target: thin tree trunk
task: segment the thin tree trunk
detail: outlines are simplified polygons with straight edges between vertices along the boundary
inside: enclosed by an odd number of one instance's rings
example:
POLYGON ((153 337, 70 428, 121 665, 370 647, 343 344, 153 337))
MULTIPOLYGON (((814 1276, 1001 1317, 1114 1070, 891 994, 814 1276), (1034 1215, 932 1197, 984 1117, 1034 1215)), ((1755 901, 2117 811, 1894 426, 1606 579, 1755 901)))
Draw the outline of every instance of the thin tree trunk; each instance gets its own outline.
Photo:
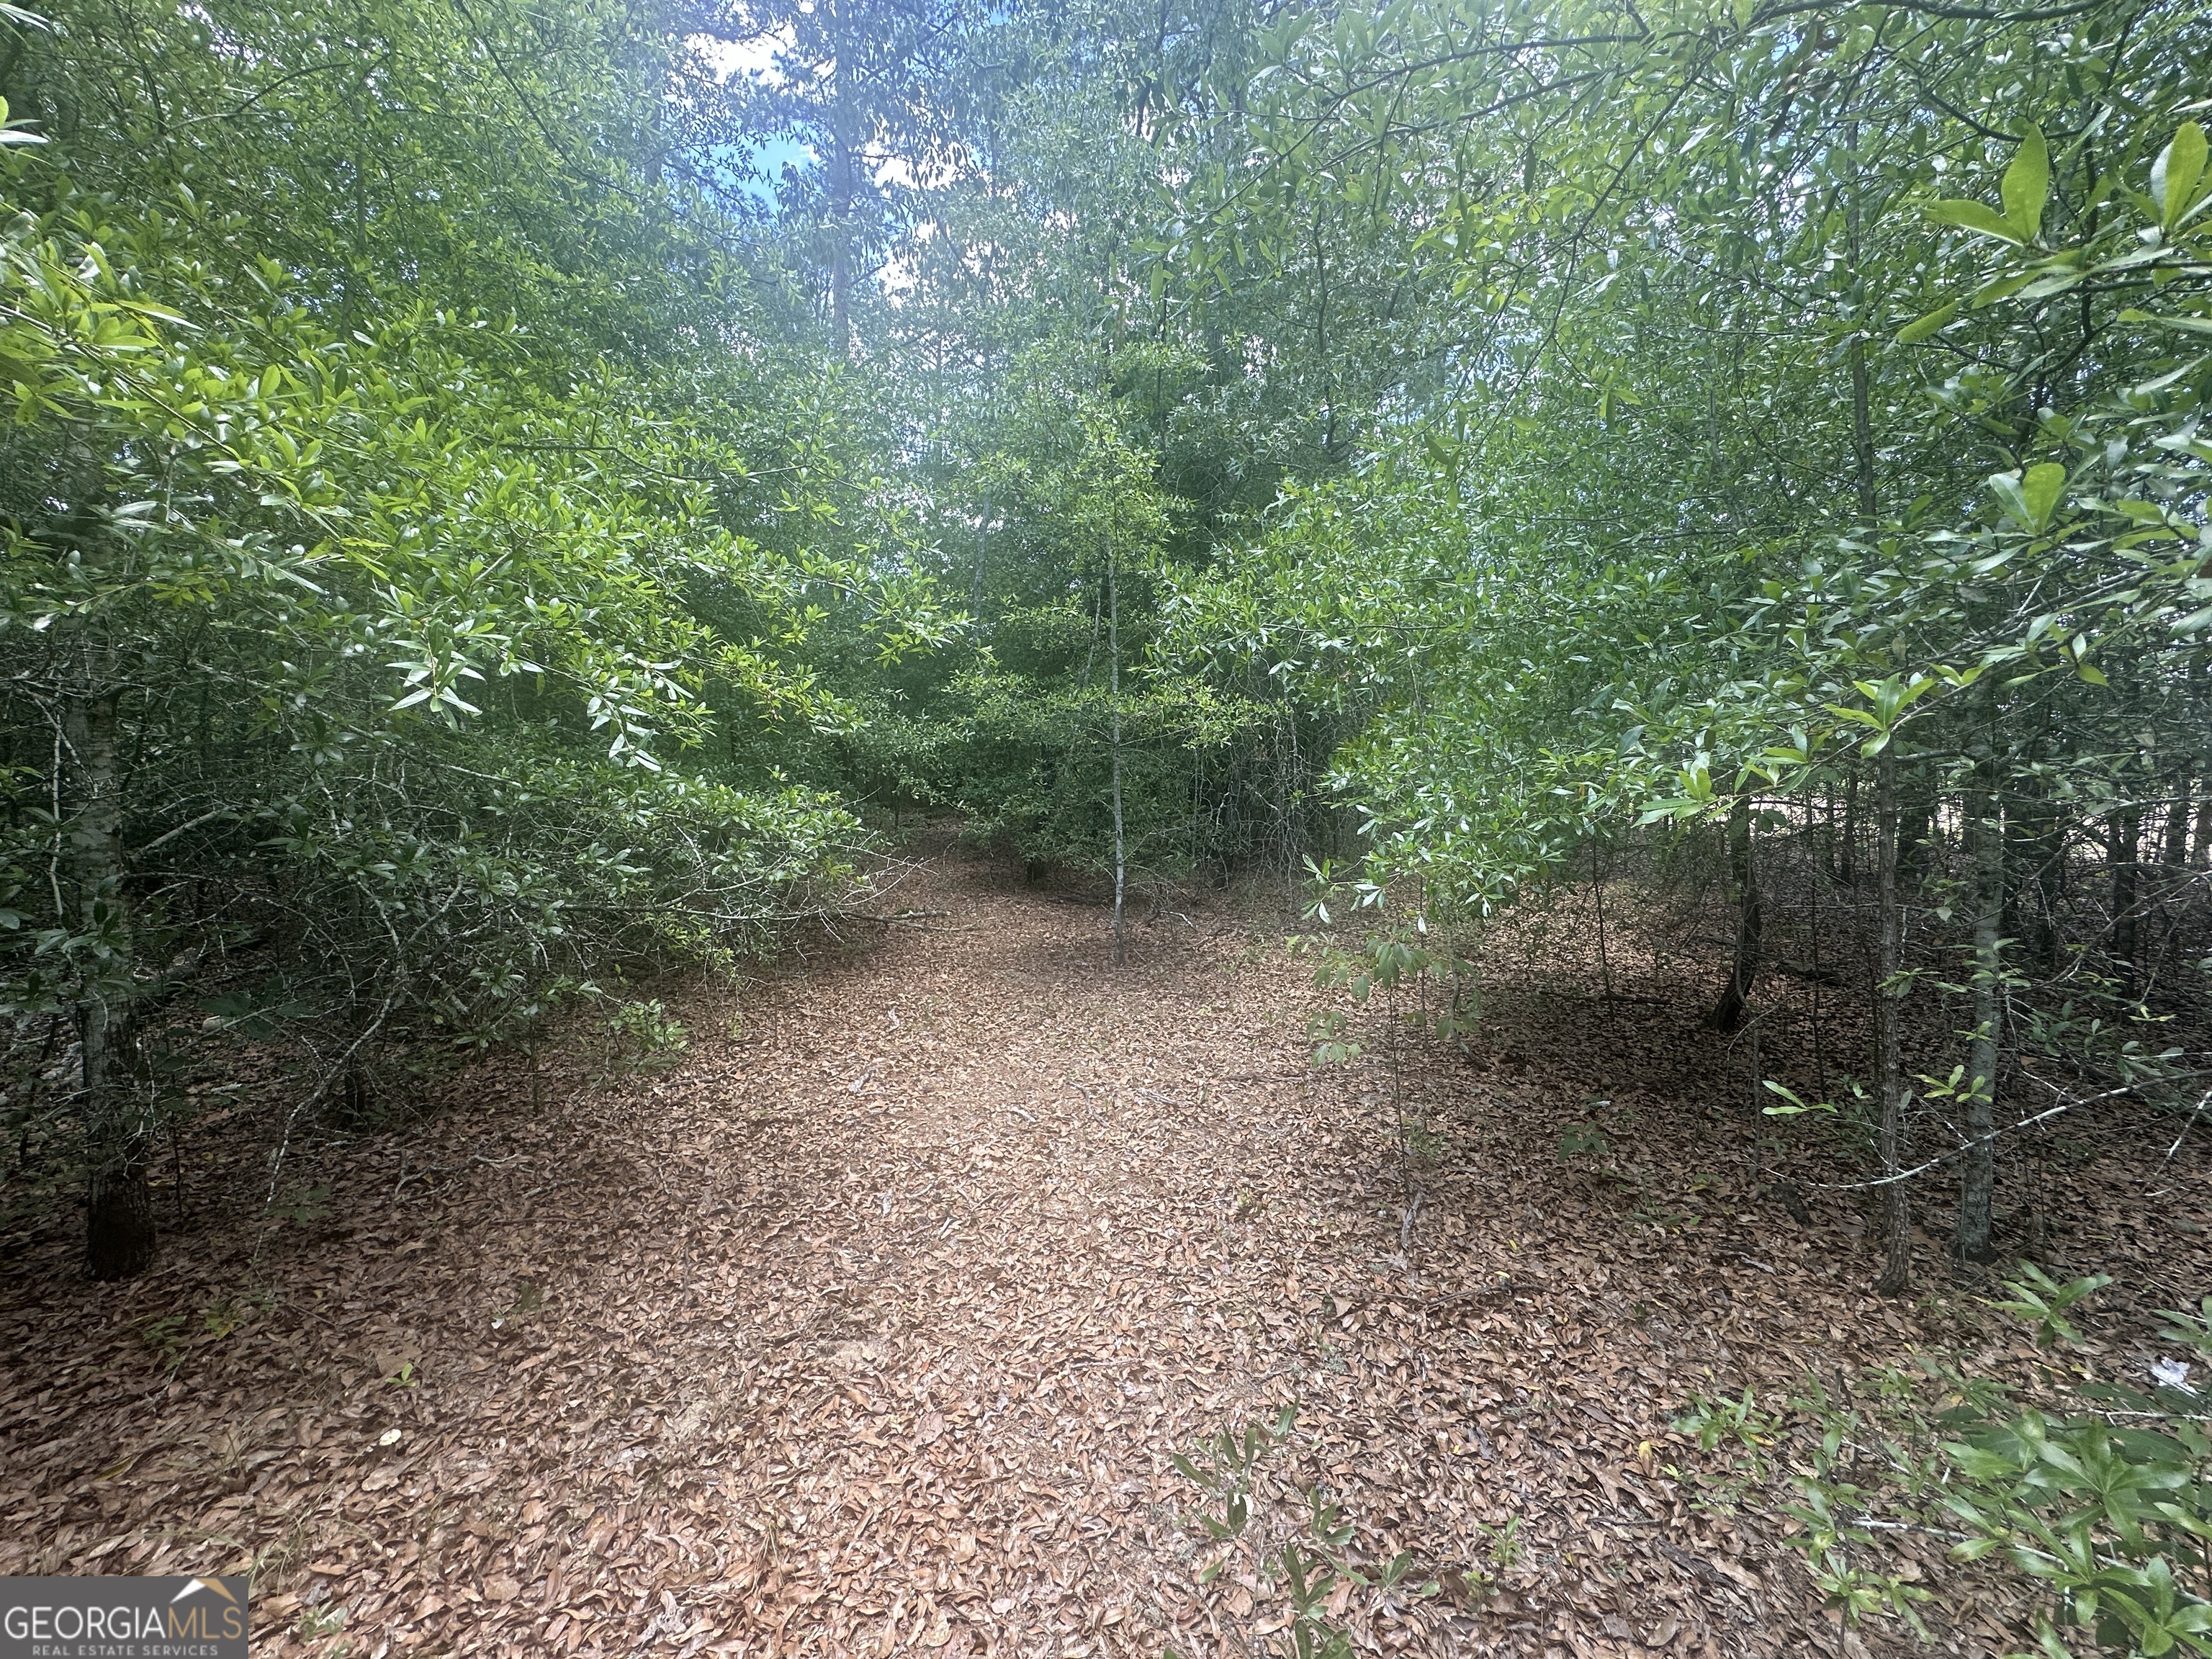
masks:
MULTIPOLYGON (((1825 971, 1822 958, 1823 934, 1819 890, 1823 878, 1816 821, 1808 816, 1808 832, 1811 843, 1808 882, 1810 965, 1813 971, 1810 985, 1812 1042, 1815 1085, 1821 1098, 1826 1098, 1828 1086, 1823 1040, 1822 978, 1825 971)), ((1826 791, 1826 815, 1832 831, 1834 810, 1833 790, 1826 791)))
POLYGON ((1858 867, 1856 838, 1863 830, 1859 805, 1859 781, 1855 773, 1846 781, 1843 809, 1842 830, 1838 844, 1838 882, 1844 889, 1856 890, 1858 885, 1858 867))
POLYGON ((1924 777, 1916 776, 1910 784, 1911 799, 1900 809, 1901 821, 1898 836, 1897 866, 1900 885, 1917 890, 1923 886, 1928 873, 1929 844, 1933 836, 1936 805, 1932 787, 1924 777))
POLYGON ((1975 900, 1974 1028, 1970 1043, 1967 1071, 1971 1091, 1966 1103, 1966 1126, 1969 1140, 1961 1167, 1961 1192, 1955 1243, 1959 1255, 1970 1261, 1991 1260, 1994 1101, 1997 1078, 2003 964, 2002 927, 2005 896, 2004 864, 2005 838, 1995 757, 1984 760, 1978 770, 1966 830, 1971 845, 1975 900))
MULTIPOLYGON (((1899 1018, 1903 988, 1898 981, 1903 951, 1903 918, 1899 890, 1899 817, 1896 734, 1890 732, 1878 758, 1876 863, 1878 928, 1875 997, 1876 1085, 1880 1098, 1878 1150, 1882 1176, 1881 1212, 1886 1263, 1877 1287, 1883 1295, 1902 1294, 1909 1286, 1911 1273, 1910 1223, 1907 1195, 1903 1180, 1903 1104, 1899 1018)), ((1854 331, 1849 346, 1854 471, 1860 526, 1870 539, 1880 520, 1867 349, 1867 299, 1860 257, 1861 191, 1856 173, 1857 122, 1854 118, 1845 129, 1853 174, 1846 210, 1854 331)))
MULTIPOLYGON (((849 310, 853 209, 857 189, 852 132, 852 66, 848 44, 851 24, 840 9, 832 12, 836 54, 831 114, 831 187, 833 234, 830 276, 830 308, 834 352, 839 361, 850 360, 852 341, 849 310)), ((849 0, 837 0, 840 9, 849 0)))
POLYGON ((1903 949, 1903 921, 1898 878, 1899 817, 1894 735, 1879 757, 1877 815, 1878 955, 1875 1019, 1880 1118, 1878 1151, 1882 1177, 1881 1217, 1886 1262, 1876 1288, 1884 1295, 1899 1295, 1909 1289, 1911 1278, 1910 1214, 1905 1182, 1899 1178, 1904 1168, 1904 1098, 1899 1023, 1903 988, 1899 980, 1903 949))
MULTIPOLYGON (((2158 964, 2162 964, 2183 924, 2187 886, 2192 780, 2186 768, 2177 770, 2172 778, 2173 796, 2168 805, 2159 854, 2160 868, 2155 881, 2159 938, 2154 950, 2158 964)), ((2164 970, 2160 965, 2154 967, 2154 978, 2164 970)))
POLYGON ((2138 806, 2132 805, 2108 819, 2108 852, 2112 879, 2112 952, 2125 995, 2133 995, 2137 988, 2138 932, 2136 908, 2138 903, 2142 814, 2138 806))
MULTIPOLYGON (((1870 417, 1869 371, 1863 331, 1853 335, 1850 349, 1852 407, 1852 439, 1857 497, 1862 521, 1870 528, 1877 520, 1879 507, 1875 482, 1875 447, 1870 417)), ((1855 190, 1851 211, 1853 257, 1856 264, 1857 211, 1855 190)), ((1858 295, 1855 283, 1854 315, 1863 310, 1863 298, 1858 295)))
POLYGON ((971 599, 971 611, 975 621, 981 624, 990 518, 993 510, 992 504, 987 499, 979 530, 978 543, 974 569, 971 599))
POLYGON ((1867 352, 1869 307, 1861 252, 1862 191, 1857 172, 1857 122, 1855 117, 1846 125, 1846 143, 1853 179, 1846 200, 1847 252, 1850 267, 1850 307, 1854 331, 1848 347, 1851 404, 1851 429, 1856 493, 1861 526, 1870 533, 1880 519, 1880 507, 1875 473, 1875 447, 1871 422, 1869 372, 1867 352))
POLYGON ((2002 931, 2025 944, 2029 963, 2046 974, 2055 970, 2059 955, 2055 912, 2058 885, 2063 872, 2064 833, 2057 806, 2033 769, 2046 751, 2039 737, 2026 758, 2030 769, 2015 787, 2016 808, 2007 819, 2007 834, 2012 846, 2010 909, 2002 931))
POLYGON ((2175 793, 2168 810, 2160 856, 2164 881, 2170 884, 2187 865, 2192 782, 2186 770, 2179 774, 2174 780, 2175 793))
POLYGON ((1614 994, 1610 970, 1604 907, 1604 874, 1600 866, 1598 843, 1593 842, 1591 848, 1592 880, 1596 917, 1597 938, 1604 995, 1609 1001, 1614 994))
POLYGON ((154 1259, 155 1232, 148 1176, 149 1142, 137 1084, 132 981, 135 964, 124 883, 121 779, 113 672, 94 671, 95 688, 69 700, 64 726, 77 807, 72 836, 80 928, 102 944, 100 967, 82 988, 76 1012, 82 1058, 81 1119, 86 1140, 88 1183, 86 1242, 88 1273, 95 1279, 118 1279, 143 1272, 154 1259))
POLYGON ((1122 773, 1122 720, 1119 691, 1118 589, 1115 563, 1110 552, 1107 568, 1109 615, 1109 691, 1111 732, 1111 776, 1115 860, 1115 892, 1113 920, 1115 964, 1119 967, 1126 961, 1125 902, 1127 870, 1122 773))
POLYGON ((1763 927, 1759 886, 1753 859, 1752 805, 1749 794, 1741 794, 1732 805, 1727 828, 1727 849, 1730 878, 1737 904, 1737 926, 1729 977, 1705 1021, 1711 1029, 1732 1033, 1741 1025, 1753 983, 1759 969, 1763 927))

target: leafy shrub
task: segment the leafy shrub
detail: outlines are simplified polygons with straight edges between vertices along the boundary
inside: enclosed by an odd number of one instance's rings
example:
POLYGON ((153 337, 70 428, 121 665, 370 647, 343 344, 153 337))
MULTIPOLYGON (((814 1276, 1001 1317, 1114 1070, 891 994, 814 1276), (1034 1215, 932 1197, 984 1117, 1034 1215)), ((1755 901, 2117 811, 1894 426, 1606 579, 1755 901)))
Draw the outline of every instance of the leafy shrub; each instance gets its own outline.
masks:
POLYGON ((1917 1374, 1885 1374, 1868 1403, 1835 1402, 1816 1382, 1778 1410, 1762 1409, 1749 1389, 1737 1400, 1699 1400, 1676 1425, 1708 1452, 1723 1449, 1752 1484, 1765 1481, 1797 1455, 1788 1516, 1814 1582, 1848 1617, 1895 1615, 1926 1635, 1917 1608, 1930 1595, 1889 1559, 1903 1535, 1947 1535, 1954 1560, 1991 1562, 2028 1595, 2033 1638, 2045 1655, 2064 1656, 2072 1639, 2152 1659, 2179 1650, 2212 1655, 2212 1390, 2191 1379, 2212 1365, 2212 1296, 2195 1313, 2169 1312, 2161 1334, 2180 1352, 2153 1360, 2140 1382, 2099 1381, 2069 1312, 2108 1280, 2087 1277, 2062 1285, 2028 1264, 1996 1306, 2031 1328, 2044 1348, 2076 1350, 2068 1366, 2047 1366, 2029 1388, 1967 1375, 1951 1363, 1927 1359, 1917 1374))

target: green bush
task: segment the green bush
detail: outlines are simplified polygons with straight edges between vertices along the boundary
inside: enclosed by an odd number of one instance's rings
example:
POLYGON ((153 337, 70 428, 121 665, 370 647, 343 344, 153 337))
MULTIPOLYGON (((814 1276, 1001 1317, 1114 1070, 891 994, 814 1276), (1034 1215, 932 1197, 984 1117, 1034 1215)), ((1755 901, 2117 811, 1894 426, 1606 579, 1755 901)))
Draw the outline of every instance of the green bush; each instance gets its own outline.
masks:
POLYGON ((2212 1367, 2212 1296, 2195 1313, 2169 1312, 2161 1334, 2178 1352, 2154 1359, 2140 1382, 2093 1378, 2096 1365, 2068 1314, 2108 1280, 2081 1278, 2063 1285, 2026 1263, 2008 1299, 1995 1305, 2029 1326, 2045 1349, 2072 1350, 2068 1364, 2045 1365, 2030 1386, 2006 1384, 1930 1358, 1916 1372, 1883 1373, 1867 1401, 1836 1401, 1817 1381, 1776 1410, 1763 1408, 1748 1389, 1738 1400, 1700 1400, 1675 1424, 1709 1453, 1723 1449, 1748 1493, 1790 1468, 1792 1539, 1821 1590, 1851 1619, 1890 1614, 1927 1635, 1918 1608, 1930 1595, 1893 1556, 1902 1536, 1942 1534, 1957 1562, 1989 1562, 2023 1591, 2032 1638, 2045 1655, 2064 1656, 2074 1640, 2149 1658, 2181 1650, 2212 1655, 2212 1397, 2198 1373, 2212 1367))

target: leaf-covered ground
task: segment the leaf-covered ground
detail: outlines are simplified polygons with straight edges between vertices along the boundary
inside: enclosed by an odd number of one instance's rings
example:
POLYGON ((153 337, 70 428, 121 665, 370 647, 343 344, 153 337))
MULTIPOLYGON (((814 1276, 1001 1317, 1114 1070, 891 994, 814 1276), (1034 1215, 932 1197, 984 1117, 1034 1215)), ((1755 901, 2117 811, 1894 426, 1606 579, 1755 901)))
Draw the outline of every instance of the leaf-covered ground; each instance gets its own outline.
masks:
MULTIPOLYGON (((1339 1502, 1363 1562, 1411 1553, 1410 1594, 1347 1589, 1333 1605, 1363 1650, 1535 1655, 1859 1653, 1766 1524, 1698 1504, 1681 1477, 1701 1463, 1668 1425, 1688 1397, 1900 1358, 1918 1344, 1990 1340, 1927 1243, 1921 1256, 1942 1294, 1910 1304, 1877 1300, 1859 1199, 1807 1188, 1814 1222, 1801 1228, 1764 1189, 1740 1064, 1696 1019, 1704 991, 1615 936, 1604 971, 1535 936, 1498 976, 1475 1052, 1407 1048, 1400 1083, 1429 1128, 1402 1162, 1385 1042, 1338 1070, 1309 1065, 1310 967, 1226 907, 1161 915, 1115 971, 1103 908, 1040 896, 972 854, 940 849, 896 894, 872 948, 683 1006, 693 1052, 665 1076, 590 1084, 588 1054, 553 1072, 540 1114, 513 1067, 486 1066, 449 1112, 404 1133, 295 1146, 285 1181, 331 1189, 301 1219, 242 1223, 267 1167, 215 1160, 187 1172, 200 1219, 174 1233, 154 1275, 120 1287, 78 1281, 64 1217, 11 1237, 0 1324, 0 1573, 258 1570, 257 1652, 386 1654, 1238 1655, 1267 1650, 1285 1605, 1255 1563, 1316 1486, 1339 1502), (1207 1547, 1191 1519, 1204 1498, 1169 1459, 1292 1402, 1297 1425, 1263 1473, 1250 1543, 1207 1547), (1607 1146, 1562 1160, 1559 1138, 1596 1100, 1607 1146)), ((2192 1146, 2162 1167, 2106 1160, 2072 1172, 2054 1267, 2136 1264, 2147 1309, 2206 1283, 2207 1162, 2192 1146)), ((1955 1651, 2013 1646, 1972 1584, 1949 1582, 1931 1544, 1938 1635, 1955 1651)))

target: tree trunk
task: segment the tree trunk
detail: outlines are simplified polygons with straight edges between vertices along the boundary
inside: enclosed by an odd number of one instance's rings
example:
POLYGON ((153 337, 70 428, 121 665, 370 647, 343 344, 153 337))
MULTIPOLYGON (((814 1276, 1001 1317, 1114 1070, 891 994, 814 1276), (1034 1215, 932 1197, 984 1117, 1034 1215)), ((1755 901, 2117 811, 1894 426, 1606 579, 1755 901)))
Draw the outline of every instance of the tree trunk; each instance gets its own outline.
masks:
POLYGON ((1838 882, 1844 889, 1856 890, 1859 876, 1856 839, 1862 830, 1859 804, 1859 781, 1855 774, 1846 780, 1843 811, 1842 830, 1838 842, 1838 882))
POLYGON ((2174 779, 2174 795, 2168 810, 2160 855, 2164 884, 2172 884, 2187 865, 2192 781, 2185 770, 2174 779))
POLYGON ((1867 351, 1869 307, 1861 251, 1863 192, 1857 167, 1858 125, 1855 115, 1846 125, 1846 144, 1852 179, 1846 199, 1847 253, 1850 270, 1850 305, 1853 329, 1848 345, 1855 487, 1861 526, 1870 535, 1881 515, 1875 471, 1875 446, 1871 421, 1869 368, 1867 351))
POLYGON ((1970 1043, 1967 1073, 1971 1087, 1965 1120, 1969 1143, 1962 1162, 1960 1200, 1955 1241, 1959 1255, 1970 1261, 1991 1260, 1994 1107, 1999 1057, 2003 963, 2001 930, 2005 898, 2003 822, 1995 759, 1987 759, 1978 768, 1968 823, 1975 900, 1974 1028, 1970 1043))
POLYGON ((1910 798, 1901 809, 1895 864, 1901 888, 1917 890, 1923 884, 1928 873, 1929 848, 1934 823, 1936 803, 1932 789, 1923 780, 1915 779, 1910 787, 1910 798))
POLYGON ((1903 950, 1903 918, 1899 890, 1899 810, 1893 735, 1880 755, 1877 802, 1878 977, 1875 1007, 1880 1117, 1878 1150, 1882 1178, 1881 1218, 1886 1262, 1876 1288, 1884 1295, 1900 1295, 1909 1289, 1911 1278, 1910 1214, 1905 1182, 1899 1178, 1904 1167, 1903 1090, 1899 1020, 1904 988, 1899 980, 1903 950))
POLYGON ((1127 864, 1123 802, 1121 708, 1119 692, 1118 590, 1115 564, 1109 553, 1108 568, 1109 619, 1109 690, 1111 734, 1111 777, 1115 868, 1115 890, 1113 920, 1115 964, 1122 965, 1126 957, 1125 908, 1127 864))
POLYGON ((2138 902, 2142 817, 2139 806, 2131 805, 2108 819, 2108 854, 2112 880, 2112 953, 2124 995, 2134 995, 2137 988, 2138 930, 2136 910, 2138 902))
MULTIPOLYGON (((2158 939, 2154 948, 2156 962, 2162 963, 2183 925, 2189 879, 2188 867, 2192 792, 2191 773, 2185 768, 2175 771, 2172 780, 2173 793, 2168 805, 2159 849, 2159 866, 2154 882, 2158 939)), ((2154 965, 2154 976, 2160 970, 2154 965)))
POLYGON ((1601 866, 1599 844, 1594 841, 1590 849, 1593 891, 1595 910, 1598 951, 1600 958, 1604 995, 1609 1002, 1614 994, 1610 969, 1604 906, 1604 878, 1606 872, 1601 866))
POLYGON ((971 614, 979 626, 981 617, 988 537, 993 506, 987 498, 979 530, 978 541, 973 575, 971 602, 971 614))
POLYGON ((834 354, 840 362, 850 360, 852 343, 850 318, 851 254, 853 209, 857 190, 853 140, 852 71, 848 31, 851 26, 839 9, 833 12, 833 35, 836 53, 831 113, 831 146, 830 185, 833 239, 830 274, 830 308, 834 354))
POLYGON ((100 686, 70 699, 64 711, 64 730, 77 810, 71 837, 80 930, 99 945, 81 990, 75 1017, 82 1053, 80 1115, 86 1142, 88 1172, 86 1271, 95 1279, 118 1279, 145 1271, 154 1258, 155 1235, 148 1176, 149 1139, 139 1086, 133 1001, 134 957, 124 882, 122 787, 117 732, 117 697, 111 672, 96 672, 100 686))
MULTIPOLYGON (((2011 850, 2008 862, 2012 877, 2008 911, 2002 931, 2026 945, 2029 963, 2047 974, 2056 969, 2058 953, 2055 905, 2057 884, 2063 872, 2063 834, 2056 804, 2050 799, 2046 786, 2031 773, 2015 788, 2016 809, 2007 817, 2006 830, 2011 850)), ((2028 757, 2031 763, 2039 760, 2045 751, 2039 742, 2028 757)))
POLYGON ((1752 800, 1748 794, 1739 795, 1731 806, 1727 830, 1727 849, 1730 878, 1737 904, 1737 925, 1730 975, 1705 1021, 1711 1029, 1733 1033, 1741 1025, 1760 963, 1763 921, 1759 887, 1753 860, 1752 800))

